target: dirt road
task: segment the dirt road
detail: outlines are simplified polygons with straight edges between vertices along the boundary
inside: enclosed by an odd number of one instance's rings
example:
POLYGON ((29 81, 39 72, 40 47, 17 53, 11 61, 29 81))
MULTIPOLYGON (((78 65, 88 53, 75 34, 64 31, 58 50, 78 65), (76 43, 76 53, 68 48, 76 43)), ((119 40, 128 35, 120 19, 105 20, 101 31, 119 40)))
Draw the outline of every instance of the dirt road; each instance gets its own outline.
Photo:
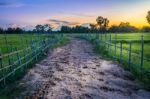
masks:
POLYGON ((23 97, 27 99, 150 99, 150 92, 148 92, 142 89, 141 88, 137 83, 134 78, 129 72, 125 71, 116 63, 109 61, 105 60, 101 58, 93 52, 92 47, 92 45, 86 41, 78 39, 72 39, 70 43, 67 46, 55 49, 49 53, 48 57, 39 63, 32 69, 29 72, 20 82, 21 83, 17 86, 23 87, 26 89, 17 97, 15 98, 23 99, 23 97))

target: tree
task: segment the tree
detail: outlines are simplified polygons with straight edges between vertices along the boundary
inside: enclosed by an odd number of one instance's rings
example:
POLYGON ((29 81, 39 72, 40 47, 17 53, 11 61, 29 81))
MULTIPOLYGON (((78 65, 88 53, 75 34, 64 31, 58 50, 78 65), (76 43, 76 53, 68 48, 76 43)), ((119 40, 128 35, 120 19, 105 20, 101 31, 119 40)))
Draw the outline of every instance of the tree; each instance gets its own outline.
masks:
POLYGON ((44 27, 44 31, 48 33, 50 33, 52 30, 52 28, 50 24, 45 24, 44 27))
POLYGON ((109 20, 106 18, 104 18, 104 27, 107 28, 109 23, 109 20))
POLYGON ((113 25, 109 28, 109 32, 110 32, 114 33, 119 32, 119 26, 115 25, 113 25))
POLYGON ((35 26, 36 32, 40 32, 43 33, 44 31, 44 26, 42 25, 37 25, 35 26))
POLYGON ((92 29, 96 29, 96 24, 90 24, 90 28, 92 29))
POLYGON ((132 26, 131 26, 129 22, 121 22, 118 26, 116 25, 112 25, 109 29, 110 32, 137 32, 138 30, 136 27, 132 26))
POLYGON ((23 29, 19 28, 21 27, 13 28, 9 27, 6 31, 6 33, 11 34, 18 34, 23 32, 23 29))
POLYGON ((99 30, 103 32, 107 31, 108 23, 109 25, 109 20, 106 18, 101 17, 103 16, 98 16, 97 20, 96 18, 97 25, 99 30))
POLYGON ((72 30, 74 33, 88 33, 89 32, 89 28, 87 27, 85 27, 77 25, 78 26, 73 27, 72 30))
POLYGON ((61 33, 70 33, 71 32, 71 28, 68 26, 62 26, 61 29, 61 33))
POLYGON ((145 32, 150 33, 150 27, 146 26, 145 25, 142 29, 142 32, 145 32))
POLYGON ((146 17, 149 24, 150 24, 150 11, 148 11, 148 13, 147 17, 146 17))
POLYGON ((6 33, 11 34, 15 33, 15 28, 13 28, 9 27, 6 31, 6 33))
POLYGON ((4 31, 1 27, 0 30, 0 34, 4 33, 4 31))
POLYGON ((50 33, 52 30, 52 29, 51 25, 47 24, 42 25, 38 24, 40 25, 36 25, 34 31, 41 33, 46 33, 46 32, 50 33))
POLYGON ((101 28, 104 22, 104 18, 102 16, 98 16, 98 18, 96 20, 97 24, 99 27, 100 28, 101 28))
POLYGON ((93 32, 97 32, 97 25, 95 24, 90 24, 90 31, 93 32))
POLYGON ((24 31, 20 28, 19 27, 15 28, 15 33, 19 33, 18 34, 23 32, 24 31))

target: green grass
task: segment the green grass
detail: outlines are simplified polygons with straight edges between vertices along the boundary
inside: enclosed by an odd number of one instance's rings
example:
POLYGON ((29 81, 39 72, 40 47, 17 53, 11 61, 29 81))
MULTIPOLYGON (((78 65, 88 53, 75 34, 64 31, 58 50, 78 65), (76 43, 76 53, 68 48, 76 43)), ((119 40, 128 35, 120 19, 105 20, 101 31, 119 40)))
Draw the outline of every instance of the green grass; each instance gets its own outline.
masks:
MULTIPOLYGON (((119 33, 117 34, 111 34, 111 38, 113 39, 111 39, 113 43, 117 42, 117 46, 118 44, 119 46, 121 41, 123 44, 123 48, 129 48, 129 42, 132 42, 132 51, 136 53, 140 53, 141 51, 141 35, 143 35, 144 39, 144 57, 149 58, 150 58, 150 54, 149 52, 150 48, 149 44, 150 46, 150 33, 126 33, 122 34, 124 33, 120 34, 119 33)), ((105 36, 105 33, 102 37, 102 40, 105 41, 109 41, 110 39, 110 34, 106 34, 105 36)), ((101 39, 101 36, 100 37, 101 39)))
MULTIPOLYGON (((16 98, 14 97, 19 96, 20 92, 25 89, 18 87, 18 82, 15 82, 19 79, 22 78, 23 74, 24 76, 25 74, 27 70, 27 69, 32 67, 33 65, 34 64, 38 61, 39 61, 44 58, 43 57, 42 55, 38 57, 42 57, 37 59, 39 60, 36 61, 35 60, 30 63, 29 64, 28 68, 20 68, 22 69, 17 70, 15 74, 16 76, 14 77, 13 75, 8 78, 9 83, 8 81, 7 84, 8 86, 2 90, 0 92, 0 99, 5 99, 16 98), (10 82, 10 79, 14 81, 10 82), (21 70, 24 69, 23 71, 21 70)), ((60 36, 55 36, 55 39, 56 39, 59 41, 54 44, 56 45, 53 45, 53 44, 48 47, 50 48, 54 48, 66 45, 69 41, 69 38, 65 36, 64 36, 60 38, 60 36)), ((16 38, 21 37, 18 35, 8 35, 8 36, 16 38)), ((21 41, 17 39, 15 43, 14 44, 18 46, 20 46, 16 44, 20 44, 20 42, 18 41, 21 41)), ((12 70, 8 70, 4 72, 6 73, 6 74, 10 72, 12 70)), ((27 46, 22 47, 24 46, 19 47, 22 49, 26 47, 27 46)), ((27 39, 31 37, 29 36, 33 36, 31 35, 25 35, 29 37, 27 39)), ((4 74, 2 70, 2 74, 0 71, 0 75, 3 74, 4 74)), ((51 39, 54 38, 54 36, 52 36, 51 39)), ((36 38, 32 37, 33 38, 36 40, 36 38)), ((31 53, 29 52, 31 51, 27 52, 27 53, 31 53)), ((13 38, 12 40, 14 40, 13 38)), ((5 62, 4 60, 3 62, 5 62)), ((23 57, 23 54, 22 55, 23 57)))
MULTIPOLYGON (((44 39, 47 39, 56 38, 52 35, 47 35, 39 34, 41 35, 33 34, 8 34, 6 35, 0 35, 0 53, 3 55, 9 54, 17 50, 22 50, 29 47, 30 45, 31 47, 32 42, 36 42, 40 41, 44 39)), ((6 58, 5 56, 2 60, 3 67, 4 66, 8 66, 9 64, 9 62, 8 57, 9 59, 8 55, 6 58)), ((15 54, 11 56, 10 57, 12 60, 13 58, 13 61, 17 60, 17 55, 15 54)), ((23 56, 24 54, 23 50, 22 52, 19 53, 19 56, 23 56)), ((30 50, 27 50, 26 53, 30 53, 30 50)))
POLYGON ((150 49, 150 33, 128 33, 116 34, 110 33, 108 34, 99 35, 100 42, 101 41, 103 41, 103 43, 100 43, 96 44, 96 40, 95 38, 99 36, 95 34, 91 35, 93 39, 90 40, 95 44, 95 48, 97 52, 106 57, 108 57, 112 59, 117 60, 123 64, 125 69, 127 69, 133 72, 136 76, 140 78, 141 81, 148 84, 150 83, 150 49), (140 59, 141 53, 141 35, 143 35, 144 39, 144 63, 142 69, 141 68, 141 57, 140 59), (129 45, 130 41, 132 45, 131 52, 131 64, 129 67, 129 53, 128 48, 129 50, 129 45), (120 58, 120 42, 122 42, 123 49, 122 51, 122 55, 120 58), (114 46, 107 46, 109 45, 105 42, 109 42, 111 41, 113 45, 114 46), (118 46, 115 53, 115 42, 117 47, 118 46), (141 71, 143 74, 141 79, 140 76, 141 76, 141 71), (110 38, 111 36, 111 40, 110 38))
POLYGON ((40 36, 33 34, 8 34, 4 35, 0 34, 0 48, 3 54, 11 52, 11 49, 18 48, 18 49, 22 49, 26 47, 30 44, 31 44, 31 41, 35 41, 36 39, 36 41, 41 40, 41 39, 47 37, 44 35, 40 35, 40 36))

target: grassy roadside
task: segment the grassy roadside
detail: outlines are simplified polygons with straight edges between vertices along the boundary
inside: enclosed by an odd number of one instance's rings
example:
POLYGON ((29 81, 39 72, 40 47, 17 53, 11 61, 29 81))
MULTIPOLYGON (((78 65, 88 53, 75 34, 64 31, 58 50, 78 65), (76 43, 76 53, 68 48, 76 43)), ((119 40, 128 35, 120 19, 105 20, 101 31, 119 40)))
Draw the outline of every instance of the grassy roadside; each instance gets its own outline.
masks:
MULTIPOLYGON (((111 57, 115 56, 119 58, 120 56, 120 52, 119 54, 120 50, 118 49, 117 48, 117 53, 116 53, 112 51, 111 54, 108 50, 107 44, 106 46, 105 44, 103 45, 98 44, 96 39, 91 39, 90 43, 91 42, 93 44, 95 52, 102 56, 104 59, 111 60, 118 62, 119 64, 123 64, 122 65, 125 70, 128 70, 132 72, 135 76, 136 77, 138 78, 139 82, 145 89, 150 90, 150 84, 149 86, 150 80, 150 78, 149 73, 145 72, 142 74, 142 78, 141 75, 140 67, 133 66, 135 65, 133 64, 132 63, 129 70, 128 61, 127 63, 128 59, 128 54, 123 54, 122 58, 125 58, 123 59, 127 61, 122 62, 121 63, 119 59, 115 59, 111 57)), ((140 61, 141 60, 136 57, 131 57, 132 61, 133 59, 135 64, 139 64, 140 61)), ((149 66, 149 62, 144 61, 146 66, 149 66)), ((148 67, 144 67, 145 71, 146 69, 150 70, 150 68, 148 67)), ((111 49, 113 50, 115 49, 111 49)))
POLYGON ((60 39, 58 43, 52 46, 49 47, 51 48, 55 48, 59 47, 64 46, 70 42, 70 39, 66 36, 64 36, 64 37, 60 39))
MULTIPOLYGON (((19 82, 19 79, 13 83, 10 84, 2 90, 0 92, 0 99, 12 99, 17 96, 19 96, 19 94, 23 91, 21 90, 25 90, 25 88, 22 88, 18 86, 19 82)), ((70 39, 68 37, 64 36, 58 41, 60 42, 56 42, 58 43, 54 45, 49 47, 51 49, 64 46, 70 42, 70 39)), ((40 61, 41 60, 45 58, 45 56, 41 56, 41 57, 40 61)), ((24 74, 19 78, 21 79, 25 74, 24 74)), ((36 62, 30 65, 32 65, 31 68, 36 62)))
POLYGON ((144 56, 143 67, 141 67, 141 33, 125 34, 118 34, 108 33, 110 34, 105 34, 101 35, 93 34, 87 35, 89 34, 81 34, 80 37, 81 38, 85 39, 91 42, 94 47, 96 53, 100 54, 102 57, 106 59, 115 61, 121 64, 123 64, 122 65, 124 69, 129 71, 132 72, 139 81, 140 84, 147 89, 150 90, 150 61, 148 61, 150 53, 149 52, 150 49, 149 44, 150 38, 150 34, 143 34, 144 38, 144 56), (130 62, 129 59, 129 51, 130 45, 129 47, 130 41, 132 44, 130 62), (122 52, 121 52, 120 47, 120 42, 122 42, 122 52), (115 42, 116 44, 117 47, 115 47, 115 42), (111 42, 109 41, 111 40, 111 42), (119 53, 123 53, 121 54, 119 53), (110 38, 111 36, 111 39, 110 38))

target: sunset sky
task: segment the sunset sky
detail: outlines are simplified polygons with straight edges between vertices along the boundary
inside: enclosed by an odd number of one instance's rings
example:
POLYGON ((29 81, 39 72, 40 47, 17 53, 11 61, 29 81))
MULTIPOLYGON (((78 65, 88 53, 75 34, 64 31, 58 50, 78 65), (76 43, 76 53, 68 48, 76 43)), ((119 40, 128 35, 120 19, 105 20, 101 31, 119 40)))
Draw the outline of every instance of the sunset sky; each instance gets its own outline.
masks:
POLYGON ((74 25, 84 24, 85 25, 89 23, 95 23, 97 16, 102 16, 108 18, 110 21, 110 25, 114 24, 118 24, 121 22, 130 22, 132 26, 133 25, 137 27, 147 26, 148 24, 145 17, 146 17, 147 13, 150 9, 150 0, 0 0, 0 27, 4 27, 4 28, 9 26, 14 27, 18 26, 27 28, 31 28, 37 24, 43 24, 48 23, 52 25, 52 26, 56 28, 65 25, 73 26, 74 25))

